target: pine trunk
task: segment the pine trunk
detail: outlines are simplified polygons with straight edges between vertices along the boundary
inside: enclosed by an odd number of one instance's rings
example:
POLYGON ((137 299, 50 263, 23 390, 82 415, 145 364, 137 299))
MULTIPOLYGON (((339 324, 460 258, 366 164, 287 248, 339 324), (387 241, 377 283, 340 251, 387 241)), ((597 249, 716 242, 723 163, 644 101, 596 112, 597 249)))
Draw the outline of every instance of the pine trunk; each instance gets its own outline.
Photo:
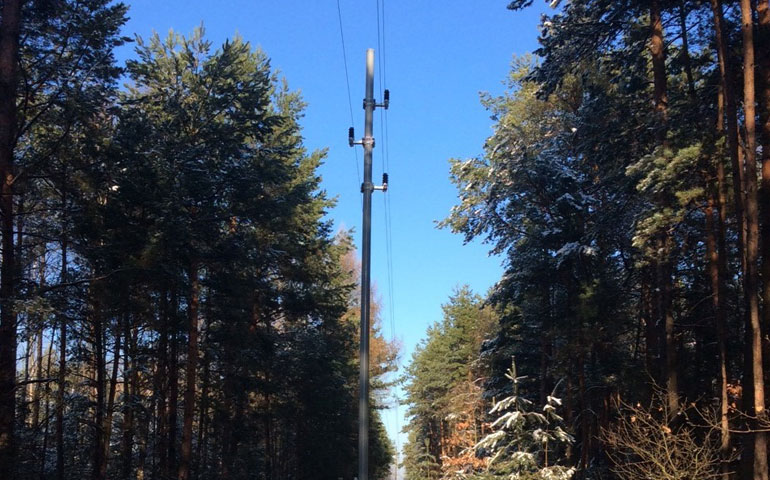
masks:
POLYGON ((680 32, 681 32, 682 46, 681 55, 686 77, 688 88, 688 93, 693 103, 697 101, 696 94, 694 76, 692 70, 692 64, 689 52, 689 35, 687 27, 687 14, 685 2, 686 1, 682 0, 679 4, 678 12, 680 32))
MULTIPOLYGON (((198 476, 201 477, 201 469, 206 463, 207 422, 208 418, 210 371, 210 361, 208 352, 205 348, 202 355, 203 370, 201 380, 201 390, 199 410, 198 429, 195 467, 198 476)), ((201 337, 201 344, 206 345, 205 336, 208 328, 207 321, 211 316, 211 301, 206 302, 206 311, 203 317, 203 323, 201 337)))
MULTIPOLYGON (((705 212, 706 220, 706 245, 708 269, 712 293, 712 306, 714 314, 719 354, 720 402, 720 432, 721 438, 720 451, 724 460, 729 455, 730 437, 728 415, 729 402, 727 392, 726 325, 723 294, 724 290, 723 276, 721 271, 720 251, 718 245, 718 237, 720 233, 717 226, 719 220, 715 218, 715 211, 718 207, 718 201, 712 187, 709 196, 708 205, 705 212)), ((722 464, 723 477, 727 475, 726 464, 722 464)))
POLYGON ((124 399, 123 414, 121 454, 122 458, 121 473, 119 477, 122 480, 129 480, 132 470, 132 459, 134 432, 134 404, 136 397, 135 387, 137 382, 137 372, 136 368, 132 368, 131 359, 134 358, 136 346, 136 336, 132 335, 131 328, 130 317, 126 315, 124 326, 125 345, 124 352, 123 391, 124 399))
POLYGON ((156 455, 157 453, 159 471, 162 478, 169 478, 168 452, 169 444, 168 432, 169 428, 167 404, 168 396, 168 384, 172 381, 168 366, 169 365, 168 354, 169 327, 170 317, 168 303, 168 292, 163 289, 160 293, 159 307, 160 311, 158 329, 158 359, 154 378, 155 388, 155 400, 157 412, 157 428, 155 434, 157 441, 156 455))
MULTIPOLYGON (((664 322, 665 354, 665 368, 664 377, 666 381, 666 395, 669 414, 671 418, 678 413, 679 406, 677 345, 675 327, 675 319, 673 313, 673 306, 672 263, 669 259, 662 270, 662 276, 660 280, 662 284, 662 299, 664 322)), ((664 241, 664 252, 669 255, 671 250, 670 245, 670 239, 668 236, 664 241)))
MULTIPOLYGON (((64 416, 67 366, 67 324, 68 320, 66 312, 60 312, 59 317, 59 365, 58 386, 56 408, 56 447, 57 459, 56 476, 57 480, 65 480, 65 456, 64 433, 64 416)), ((63 284, 68 281, 68 244, 65 233, 61 240, 61 261, 60 282, 63 284)), ((62 196, 62 200, 63 208, 66 208, 66 196, 62 196)))
POLYGON ((167 449, 166 456, 168 464, 168 478, 172 478, 173 473, 177 470, 178 466, 177 443, 178 419, 179 385, 179 337, 177 321, 178 303, 178 297, 175 289, 171 296, 170 319, 173 319, 172 327, 172 331, 169 337, 169 359, 167 385, 168 398, 167 413, 167 449))
MULTIPOLYGON (((728 372, 728 329, 726 309, 726 284, 728 277, 726 235, 727 213, 727 184, 724 163, 718 158, 716 172, 716 194, 715 198, 717 211, 716 224, 717 270, 718 277, 716 287, 719 293, 718 297, 714 299, 715 317, 719 358, 720 398, 720 455, 722 459, 721 471, 723 480, 728 480, 730 476, 729 458, 731 451, 731 438, 729 421, 728 372)), ((720 87, 718 99, 718 116, 716 128, 720 135, 724 130, 724 120, 725 100, 724 89, 720 87)))
MULTIPOLYGON (((553 353, 552 351, 551 328, 551 309, 550 288, 545 287, 544 291, 548 292, 548 295, 543 297, 542 304, 543 320, 540 338, 540 372, 539 376, 540 404, 545 406, 547 397, 551 392, 552 384, 550 376, 550 364, 553 353)), ((470 358, 467 365, 472 365, 470 358)))
POLYGON ((581 452, 579 466, 580 470, 585 471, 589 462, 589 445, 590 441, 589 422, 589 415, 584 414, 590 411, 588 403, 586 379, 585 374, 585 353, 579 352, 577 360, 578 378, 578 382, 580 406, 580 440, 581 452))
MULTIPOLYGON (((767 0, 760 0, 757 5, 759 23, 756 30, 757 60, 757 84, 759 88, 760 122, 759 137, 762 146, 760 204, 761 221, 762 275, 763 282, 762 297, 762 304, 770 306, 770 11, 767 0)), ((763 337, 763 354, 765 381, 766 385, 770 379, 766 377, 770 374, 770 339, 763 337)), ((770 308, 763 308, 762 327, 764 332, 770 331, 770 308)))
MULTIPOLYGON (((23 383, 22 396, 19 400, 19 404, 23 406, 30 404, 34 395, 34 382, 29 382, 33 374, 32 371, 34 368, 34 360, 30 360, 35 354, 35 350, 34 334, 32 330, 32 323, 31 319, 27 319, 27 324, 25 328, 27 332, 25 343, 23 378, 23 383)), ((25 412, 24 419, 24 424, 34 424, 34 420, 26 415, 30 412, 25 412)))
POLYGON ((188 312, 189 317, 188 332, 188 346, 186 368, 186 385, 184 395, 183 430, 178 480, 188 480, 190 476, 190 469, 192 452, 193 420, 195 409, 196 375, 198 355, 198 332, 200 287, 198 265, 193 261, 190 266, 189 273, 190 286, 188 312))
POLYGON ((109 460, 112 429, 112 423, 115 405, 115 398, 117 389, 119 365, 120 361, 120 353, 122 336, 116 324, 115 335, 114 353, 112 359, 112 367, 107 402, 106 412, 104 420, 103 433, 104 431, 102 448, 103 452, 103 462, 99 473, 100 479, 106 479, 107 475, 107 468, 109 460))
MULTIPOLYGON (((757 4, 758 22, 755 41, 757 46, 757 86, 759 90, 759 117, 760 121, 759 136, 762 151, 761 166, 762 164, 760 199, 762 254, 762 277, 763 281, 762 298, 762 305, 770 306, 770 5, 768 0, 759 0, 757 4)), ((765 384, 770 383, 770 341, 765 334, 763 338, 763 361, 765 384)), ((762 328, 765 333, 770 331, 770 308, 763 308, 762 328)))
MULTIPOLYGON (((145 419, 145 421, 138 422, 137 441, 137 451, 136 474, 135 478, 138 480, 144 480, 145 476, 147 454, 150 432, 149 434, 150 423, 149 419, 145 419)), ((138 396, 140 392, 138 382, 133 384, 133 391, 135 396, 138 396)), ((136 376, 132 381, 132 383, 136 381, 136 376)))
POLYGON ((40 414, 41 400, 43 387, 42 382, 43 378, 43 351, 44 347, 43 342, 43 334, 44 330, 41 326, 36 333, 36 346, 35 373, 35 377, 38 382, 34 386, 32 396, 32 425, 33 431, 37 432, 40 421, 40 414))
MULTIPOLYGON (((763 189, 770 185, 770 0, 760 0, 757 4, 758 21, 756 42, 759 55, 758 62, 758 84, 760 88, 760 116, 761 122, 760 126, 762 150, 762 169, 763 189)), ((769 209, 763 211, 766 223, 770 223, 770 194, 766 194, 765 198, 767 202, 762 206, 769 209)), ((770 251, 770 246, 767 251, 763 249, 763 254, 770 251)), ((766 321, 769 314, 765 314, 766 321)))
POLYGON ((93 357, 93 362, 95 389, 94 430, 92 466, 92 480, 105 480, 101 475, 102 470, 106 471, 106 460, 104 454, 104 444, 105 400, 106 396, 105 391, 106 382, 104 340, 104 327, 103 323, 100 293, 96 291, 98 286, 92 284, 90 293, 91 301, 91 326, 94 346, 93 357))
MULTIPOLYGON (((746 223, 747 227, 746 258, 746 271, 744 277, 744 291, 749 323, 746 327, 750 335, 750 342, 751 371, 744 372, 746 382, 753 386, 753 413, 758 417, 764 417, 764 382, 762 356, 762 337, 760 321, 758 280, 759 242, 759 218, 757 194, 755 84, 754 78, 755 60, 753 33, 753 24, 751 0, 741 0, 741 27, 743 40, 744 80, 744 110, 746 139, 745 160, 746 223)), ((768 480, 767 447, 767 434, 763 431, 756 431, 754 435, 753 462, 753 480, 768 480)))
MULTIPOLYGON (((660 244, 663 258, 659 260, 657 280, 659 291, 659 316, 663 325, 664 351, 665 355, 663 376, 665 380, 667 403, 669 411, 673 416, 678 409, 678 385, 675 331, 673 308, 673 262, 671 258, 671 243, 670 234, 664 231, 661 235, 660 244)), ((650 51, 652 59, 653 73, 653 94, 654 106, 657 117, 658 146, 662 148, 662 154, 666 156, 667 138, 668 105, 666 69, 666 57, 664 43, 662 15, 659 0, 652 0, 650 4, 650 51)))
POLYGON ((15 276, 16 270, 13 231, 13 205, 14 153, 16 138, 16 98, 18 78, 18 62, 22 0, 5 0, 2 4, 2 18, 0 22, 0 231, 2 237, 2 248, 0 272, 0 472, 4 472, 9 480, 15 478, 15 440, 14 436, 17 329, 13 300, 16 280, 15 276))
POLYGON ((653 272, 655 268, 651 266, 643 267, 641 275, 640 296, 640 322, 644 325, 645 347, 645 361, 646 373, 651 382, 649 389, 648 396, 652 398, 654 388, 654 384, 658 382, 659 349, 658 328, 656 328, 654 300, 655 295, 652 284, 653 272))
MULTIPOLYGON (((50 382, 45 382, 45 409, 43 433, 43 440, 39 456, 39 476, 40 480, 44 480, 46 476, 47 457, 50 416, 50 408, 51 402, 49 401, 50 395, 50 382)), ((54 327, 51 334, 51 340, 49 340, 46 367, 46 378, 50 378, 53 354, 54 334, 55 327, 54 327)))

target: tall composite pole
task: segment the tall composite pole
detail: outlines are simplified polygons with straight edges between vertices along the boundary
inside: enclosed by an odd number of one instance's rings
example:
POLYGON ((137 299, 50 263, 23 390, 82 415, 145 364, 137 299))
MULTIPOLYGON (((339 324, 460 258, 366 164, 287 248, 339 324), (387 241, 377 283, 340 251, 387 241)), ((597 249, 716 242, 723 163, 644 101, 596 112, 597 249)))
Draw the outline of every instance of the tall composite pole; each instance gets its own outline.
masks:
POLYGON ((349 145, 361 144, 364 149, 364 179, 361 188, 363 199, 362 248, 361 295, 360 343, 359 408, 359 459, 358 480, 368 480, 369 417, 369 352, 370 299, 371 237, 371 207, 372 191, 377 190, 387 191, 387 174, 383 174, 383 185, 375 186, 372 182, 372 154, 375 142, 372 135, 373 113, 376 107, 383 107, 387 109, 389 101, 389 92, 385 89, 385 98, 383 104, 377 104, 374 99, 374 49, 367 49, 366 56, 366 81, 364 105, 365 115, 365 124, 364 139, 355 142, 352 126, 349 132, 349 145))
POLYGON ((375 107, 373 95, 374 73, 374 49, 368 49, 366 53, 366 81, 364 106, 365 114, 365 129, 363 142, 364 154, 364 178, 361 190, 363 195, 362 252, 361 295, 360 356, 359 403, 359 480, 368 480, 368 451, 369 441, 368 437, 369 417, 368 401, 369 393, 369 336, 370 314, 370 278, 371 256, 371 202, 373 189, 372 176, 372 154, 374 146, 374 139, 372 135, 373 112, 375 107))

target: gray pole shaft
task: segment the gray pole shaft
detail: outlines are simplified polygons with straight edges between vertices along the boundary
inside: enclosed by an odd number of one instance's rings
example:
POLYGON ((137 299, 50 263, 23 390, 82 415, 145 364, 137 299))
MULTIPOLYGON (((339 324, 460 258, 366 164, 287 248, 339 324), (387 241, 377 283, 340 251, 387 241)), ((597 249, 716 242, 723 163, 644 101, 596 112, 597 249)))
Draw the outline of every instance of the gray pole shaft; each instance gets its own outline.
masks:
POLYGON ((362 187, 363 201, 362 252, 361 293, 360 357, 359 412, 359 480, 368 480, 369 416, 369 338, 370 312, 370 275, 371 253, 371 200, 374 187, 372 181, 372 152, 374 145, 372 134, 373 112, 376 104, 373 97, 374 81, 374 49, 368 49, 366 53, 366 95, 364 103, 365 113, 365 132, 363 141, 364 155, 364 179, 362 187))

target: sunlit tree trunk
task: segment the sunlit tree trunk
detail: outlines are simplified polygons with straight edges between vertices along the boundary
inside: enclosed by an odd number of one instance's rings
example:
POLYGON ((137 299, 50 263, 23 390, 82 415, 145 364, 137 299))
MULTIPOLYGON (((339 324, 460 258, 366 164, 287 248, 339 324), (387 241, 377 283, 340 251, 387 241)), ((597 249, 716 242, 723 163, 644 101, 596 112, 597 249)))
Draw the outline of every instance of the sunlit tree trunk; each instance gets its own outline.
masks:
MULTIPOLYGON (((659 260, 657 280, 660 292, 659 297, 659 315, 662 319, 665 357, 664 364, 664 376, 668 408, 672 415, 678 411, 678 384, 675 331, 673 308, 673 262, 670 257, 672 242, 667 232, 662 232, 659 242, 663 258, 659 260)), ((660 4, 658 0, 651 0, 650 7, 650 51, 652 59, 653 75, 653 94, 654 106, 657 117, 658 144, 663 150, 663 155, 666 155, 667 139, 668 105, 666 69, 666 58, 664 42, 662 17, 660 4)))
MULTIPOLYGON (((716 189, 713 196, 717 211, 715 235, 716 236, 717 274, 716 284, 712 273, 712 289, 714 293, 718 293, 712 301, 714 307, 718 349, 719 353, 720 403, 720 454, 722 458, 721 469, 723 480, 727 480, 730 475, 730 468, 728 462, 731 446, 731 438, 729 421, 728 372, 728 330, 726 310, 726 284, 728 277, 726 237, 727 213, 727 184, 724 163, 719 157, 716 162, 716 189)), ((717 132, 721 135, 724 130, 725 108, 725 101, 724 88, 720 88, 718 96, 718 114, 716 126, 717 132)))
MULTIPOLYGON (((760 121, 759 138, 762 145, 760 203, 761 224, 762 272, 763 285, 762 292, 762 305, 770 305, 770 11, 767 0, 760 0, 757 4, 759 22, 757 26, 755 42, 757 55, 756 84, 759 90, 759 117, 760 121)), ((770 341, 763 336, 763 363, 766 385, 770 380, 770 341)), ((762 328, 765 333, 770 329, 770 308, 763 308, 762 328)))
MULTIPOLYGON (((743 40, 744 113, 745 131, 745 176, 747 240, 746 245, 746 271, 744 277, 744 286, 749 323, 746 327, 750 334, 751 371, 744 372, 746 382, 751 382, 753 389, 753 414, 759 417, 764 417, 764 382, 762 356, 762 335, 760 322, 758 280, 759 242, 756 158, 755 64, 752 0, 741 0, 741 28, 743 40)), ((768 480, 767 447, 766 432, 758 431, 754 433, 753 466, 753 479, 758 480, 768 480)))

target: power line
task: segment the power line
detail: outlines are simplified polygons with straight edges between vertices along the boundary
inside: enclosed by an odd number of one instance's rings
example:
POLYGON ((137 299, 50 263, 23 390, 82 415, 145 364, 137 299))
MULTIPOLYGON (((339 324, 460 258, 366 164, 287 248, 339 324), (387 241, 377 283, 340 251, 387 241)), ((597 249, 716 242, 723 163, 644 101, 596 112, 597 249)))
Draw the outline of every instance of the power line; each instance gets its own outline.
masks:
MULTIPOLYGON (((383 197, 384 212, 388 283, 389 315, 391 335, 391 340, 394 344, 397 340, 395 317, 393 252, 392 227, 392 211, 389 194, 383 197)), ((386 49, 385 34, 386 30, 385 17, 385 0, 377 0, 377 28, 379 56, 379 76, 380 98, 387 86, 386 81, 386 49)), ((381 136, 383 140, 382 157, 382 167, 384 172, 389 171, 389 150, 388 119, 387 110, 383 109, 380 113, 381 119, 380 126, 381 136)), ((398 396, 394 393, 395 424, 396 464, 394 470, 394 479, 398 480, 398 474, 400 455, 400 443, 399 439, 400 429, 399 411, 400 403, 398 396)))
MULTIPOLYGON (((385 215, 384 214, 385 227, 389 301, 389 311, 392 341, 395 341, 395 323, 394 319, 393 282, 392 243, 391 221, 390 200, 389 195, 385 195, 383 199, 385 215)), ((377 41, 380 52, 379 59, 379 83, 381 97, 384 89, 385 69, 385 11, 384 0, 377 0, 376 4, 377 10, 377 41), (382 16, 380 13, 382 9, 382 16)), ((381 138, 383 138, 383 145, 381 157, 383 172, 388 171, 389 165, 389 144, 387 130, 387 109, 380 109, 381 120, 380 124, 381 138)))
MULTIPOLYGON (((386 258, 388 277, 388 291, 391 340, 394 345, 397 340, 395 322, 394 282, 393 277, 391 206, 389 196, 384 195, 386 258)), ((377 0, 377 47, 380 52, 379 59, 379 88, 380 98, 384 99, 383 91, 386 77, 385 70, 385 11, 384 0, 380 8, 380 0, 377 0)), ((345 71, 351 125, 354 124, 353 109, 343 25, 341 11, 340 0, 337 0, 337 6, 344 67, 345 71)), ((381 155, 383 172, 387 172, 389 165, 389 152, 387 120, 387 103, 380 111, 381 122, 380 123, 381 137, 384 141, 381 155)), ((400 402, 394 391, 395 407, 395 420, 396 424, 395 441, 397 454, 394 475, 398 479, 398 466, 400 458, 399 423, 399 410, 400 402)), ((359 169, 357 152, 354 148, 356 163, 356 169, 359 181, 361 181, 361 174, 359 169)), ((359 464, 368 462, 368 455, 364 453, 364 457, 359 459, 359 464)), ((364 316, 362 299, 362 317, 364 316)), ((365 476, 360 470, 359 475, 365 476)), ((371 178, 369 172, 367 178, 371 178)), ((371 180, 365 180, 370 184, 371 180)), ((369 154, 371 160, 371 149, 369 154)))
MULTIPOLYGON (((343 26, 340 3, 340 0, 336 1, 337 6, 339 26, 342 49, 343 60, 346 82, 351 126, 355 124, 353 112, 351 91, 349 77, 349 72, 347 62, 347 56, 345 43, 343 26)), ((356 149, 353 149, 355 157, 355 161, 358 183, 361 184, 361 176, 358 157, 356 149)))
MULTIPOLYGON (((387 195, 383 197, 385 214, 384 216, 385 226, 389 300, 389 311, 392 341, 396 341, 395 320, 393 286, 394 288, 393 275, 392 244, 392 233, 390 196, 387 195)), ((376 4, 377 8, 377 23, 378 47, 381 53, 379 56, 379 69, 380 89, 381 95, 386 86, 385 83, 385 30, 385 0, 377 0, 376 4)), ((383 140, 382 159, 383 171, 388 171, 389 167, 389 141, 387 127, 387 109, 380 110, 381 118, 380 127, 383 140)))

